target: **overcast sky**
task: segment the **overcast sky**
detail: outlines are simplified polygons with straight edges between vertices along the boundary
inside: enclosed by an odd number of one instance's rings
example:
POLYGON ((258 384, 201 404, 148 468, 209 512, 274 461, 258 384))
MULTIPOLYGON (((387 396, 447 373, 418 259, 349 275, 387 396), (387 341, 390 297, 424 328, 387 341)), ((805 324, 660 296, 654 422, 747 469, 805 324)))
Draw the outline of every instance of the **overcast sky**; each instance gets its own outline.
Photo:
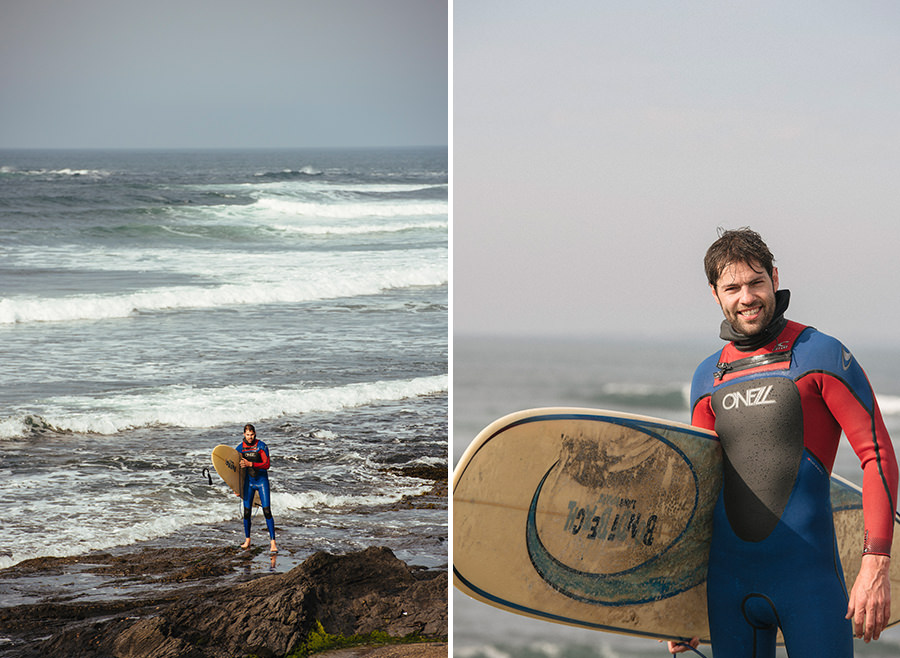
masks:
POLYGON ((721 314, 707 289, 700 262, 718 227, 752 226, 763 235, 776 257, 783 287, 792 289, 791 318, 817 327, 852 344, 879 339, 900 347, 900 6, 890 0, 853 2, 610 2, 523 0, 455 0, 454 7, 453 131, 454 139, 454 331, 458 334, 634 335, 655 338, 679 335, 715 338, 721 314))
POLYGON ((448 140, 448 10, 446 0, 160 0, 149 2, 109 0, 0 0, 0 148, 261 147, 446 145, 448 140))

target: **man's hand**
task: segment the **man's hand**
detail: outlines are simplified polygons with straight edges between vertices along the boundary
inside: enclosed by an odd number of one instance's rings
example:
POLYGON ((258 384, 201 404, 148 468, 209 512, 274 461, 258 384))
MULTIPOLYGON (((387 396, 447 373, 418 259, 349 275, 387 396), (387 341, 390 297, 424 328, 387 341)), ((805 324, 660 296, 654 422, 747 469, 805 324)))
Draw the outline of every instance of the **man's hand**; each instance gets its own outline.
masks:
POLYGON ((668 649, 671 654, 681 653, 689 650, 689 647, 695 649, 699 646, 699 638, 696 637, 689 641, 667 641, 668 649))
POLYGON ((874 639, 877 640, 890 618, 891 599, 889 570, 891 557, 880 555, 864 555, 859 573, 850 593, 846 619, 852 619, 855 637, 861 638, 867 643, 874 639))

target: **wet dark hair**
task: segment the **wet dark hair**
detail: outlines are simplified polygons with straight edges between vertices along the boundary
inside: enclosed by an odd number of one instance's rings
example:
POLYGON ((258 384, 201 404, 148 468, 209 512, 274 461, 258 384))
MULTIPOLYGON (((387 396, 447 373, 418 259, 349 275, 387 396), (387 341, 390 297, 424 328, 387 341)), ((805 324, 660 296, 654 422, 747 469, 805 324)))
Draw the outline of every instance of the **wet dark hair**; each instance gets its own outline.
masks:
POLYGON ((247 423, 244 427, 244 429, 245 433, 248 429, 253 431, 255 433, 256 431, 254 425, 247 423))
POLYGON ((714 287, 722 272, 729 264, 743 262, 755 269, 756 264, 762 267, 771 279, 774 269, 774 257, 760 235, 748 227, 743 227, 738 229, 728 230, 719 229, 719 237, 707 250, 704 260, 704 267, 709 284, 714 287))

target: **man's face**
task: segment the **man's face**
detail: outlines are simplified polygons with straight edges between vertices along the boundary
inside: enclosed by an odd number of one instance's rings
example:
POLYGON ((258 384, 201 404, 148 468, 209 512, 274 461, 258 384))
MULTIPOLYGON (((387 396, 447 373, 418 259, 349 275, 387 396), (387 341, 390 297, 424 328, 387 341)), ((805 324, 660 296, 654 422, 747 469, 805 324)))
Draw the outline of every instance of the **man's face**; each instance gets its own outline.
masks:
POLYGON ((776 267, 771 278, 757 262, 750 264, 738 262, 728 265, 724 268, 715 286, 711 286, 713 295, 721 307, 726 319, 739 333, 750 336, 760 333, 773 320, 775 309, 775 293, 778 288, 778 273, 776 267))
POLYGON ((246 444, 251 445, 255 442, 256 435, 255 431, 247 428, 244 432, 244 439, 246 444))

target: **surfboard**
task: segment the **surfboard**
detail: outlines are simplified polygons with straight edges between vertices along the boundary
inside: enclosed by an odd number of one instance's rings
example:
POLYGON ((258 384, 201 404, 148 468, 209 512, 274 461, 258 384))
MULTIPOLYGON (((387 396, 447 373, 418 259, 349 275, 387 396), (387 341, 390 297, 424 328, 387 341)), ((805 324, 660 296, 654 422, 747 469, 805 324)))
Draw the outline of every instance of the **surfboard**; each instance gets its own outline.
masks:
MULTIPOLYGON (((232 490, 236 494, 240 497, 243 484, 244 470, 239 466, 240 462, 240 456, 238 452, 234 447, 220 444, 215 447, 212 452, 211 457, 214 468, 218 474, 232 490)), ((254 506, 260 506, 259 494, 255 492, 253 503, 254 506)))
MULTIPOLYGON (((612 411, 571 408, 544 408, 518 412, 497 420, 482 431, 464 453, 455 470, 453 486, 453 574, 455 586, 473 598, 511 612, 563 624, 658 639, 698 638, 709 643, 705 581, 714 506, 721 486, 721 449, 715 433, 681 423, 612 411)), ((832 481, 834 519, 847 582, 852 584, 860 567, 863 528, 861 491, 854 485, 836 476, 832 481)), ((898 559, 890 571, 895 590, 900 592, 900 563, 898 559)), ((900 621, 900 597, 894 597, 891 624, 900 621)), ((895 533, 895 550, 900 554, 900 518, 895 533)))

